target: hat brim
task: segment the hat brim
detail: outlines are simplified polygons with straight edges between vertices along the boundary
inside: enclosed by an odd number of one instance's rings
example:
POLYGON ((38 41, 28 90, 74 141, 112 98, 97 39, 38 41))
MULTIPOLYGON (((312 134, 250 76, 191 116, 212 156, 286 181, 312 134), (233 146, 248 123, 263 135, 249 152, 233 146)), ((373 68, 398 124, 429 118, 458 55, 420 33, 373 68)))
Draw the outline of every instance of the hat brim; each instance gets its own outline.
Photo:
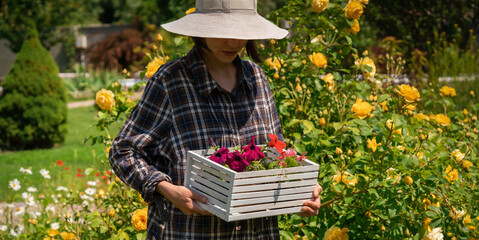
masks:
POLYGON ((282 39, 288 35, 288 31, 278 27, 274 24, 256 13, 225 13, 220 12, 216 13, 192 13, 172 22, 160 25, 166 30, 173 33, 194 37, 211 38, 224 38, 249 40, 262 39, 282 39))

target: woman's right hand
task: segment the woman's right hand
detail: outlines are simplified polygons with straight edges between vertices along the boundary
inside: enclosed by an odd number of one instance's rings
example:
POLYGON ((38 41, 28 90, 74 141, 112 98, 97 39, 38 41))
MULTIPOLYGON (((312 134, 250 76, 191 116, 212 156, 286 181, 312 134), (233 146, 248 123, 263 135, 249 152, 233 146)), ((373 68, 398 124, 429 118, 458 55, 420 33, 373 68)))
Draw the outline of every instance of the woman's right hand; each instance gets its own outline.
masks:
POLYGON ((205 215, 210 215, 212 214, 206 211, 198 205, 197 201, 201 203, 207 203, 208 199, 203 195, 194 190, 188 188, 183 186, 178 186, 166 181, 161 181, 156 187, 156 191, 157 191, 169 200, 186 215, 198 214, 205 215))

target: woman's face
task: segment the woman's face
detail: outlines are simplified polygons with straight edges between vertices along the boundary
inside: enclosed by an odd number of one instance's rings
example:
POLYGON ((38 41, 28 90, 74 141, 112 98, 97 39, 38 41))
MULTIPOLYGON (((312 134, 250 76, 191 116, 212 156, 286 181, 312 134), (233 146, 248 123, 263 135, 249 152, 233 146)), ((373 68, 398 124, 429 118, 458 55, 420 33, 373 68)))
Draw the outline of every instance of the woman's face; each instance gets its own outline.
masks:
POLYGON ((211 50, 211 52, 207 50, 204 51, 208 57, 212 57, 215 60, 221 63, 230 63, 237 57, 238 53, 246 44, 247 40, 230 39, 210 38, 205 38, 205 42, 207 47, 211 50))

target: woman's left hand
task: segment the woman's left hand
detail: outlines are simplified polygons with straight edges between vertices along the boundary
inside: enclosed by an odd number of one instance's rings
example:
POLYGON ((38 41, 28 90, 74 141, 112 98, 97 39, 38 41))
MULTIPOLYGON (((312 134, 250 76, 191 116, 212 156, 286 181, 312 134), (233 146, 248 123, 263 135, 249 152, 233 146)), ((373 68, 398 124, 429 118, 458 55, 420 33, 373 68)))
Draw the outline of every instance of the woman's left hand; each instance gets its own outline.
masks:
POLYGON ((301 212, 297 213, 299 215, 303 217, 306 217, 317 216, 321 205, 321 201, 320 196, 319 196, 323 189, 322 188, 317 182, 316 185, 312 195, 311 201, 308 201, 308 200, 304 202, 302 207, 301 212))

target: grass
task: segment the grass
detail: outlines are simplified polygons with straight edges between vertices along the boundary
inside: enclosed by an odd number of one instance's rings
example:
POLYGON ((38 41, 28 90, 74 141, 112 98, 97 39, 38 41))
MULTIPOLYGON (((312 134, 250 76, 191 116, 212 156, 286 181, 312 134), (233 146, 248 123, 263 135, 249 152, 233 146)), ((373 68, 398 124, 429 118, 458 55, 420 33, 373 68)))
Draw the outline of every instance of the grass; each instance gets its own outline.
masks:
MULTIPOLYGON (((7 187, 10 181, 16 178, 20 181, 22 188, 14 195, 20 195, 20 192, 25 192, 28 187, 35 187, 41 190, 44 181, 56 181, 57 186, 67 186, 76 184, 79 179, 76 175, 77 169, 81 169, 83 175, 86 168, 94 168, 102 171, 110 168, 109 164, 102 161, 102 154, 106 154, 104 146, 99 144, 93 146, 89 143, 84 143, 85 138, 92 135, 98 135, 96 128, 91 124, 95 123, 96 110, 92 107, 84 107, 80 108, 70 109, 68 113, 68 132, 66 136, 65 141, 61 146, 50 149, 42 149, 12 152, 6 152, 0 153, 0 186, 5 186, 0 189, 0 201, 12 200, 15 197, 8 193, 13 192, 7 187), (38 173, 44 168, 50 171, 51 179, 46 179, 38 173), (25 168, 31 168, 33 175, 25 175, 18 170, 22 167, 25 168), (56 164, 56 160, 62 160, 65 166, 61 167, 56 164)), ((80 178, 85 182, 90 176, 80 178)))

